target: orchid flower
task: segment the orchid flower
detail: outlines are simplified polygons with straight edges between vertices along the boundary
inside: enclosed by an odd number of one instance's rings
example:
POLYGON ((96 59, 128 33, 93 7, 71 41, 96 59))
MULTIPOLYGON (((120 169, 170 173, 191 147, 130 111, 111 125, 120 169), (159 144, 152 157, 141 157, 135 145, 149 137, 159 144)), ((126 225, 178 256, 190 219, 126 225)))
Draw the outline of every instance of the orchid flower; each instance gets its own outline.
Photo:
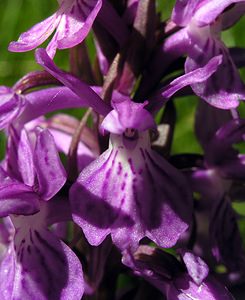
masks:
POLYGON ((21 34, 17 42, 11 42, 9 46, 9 50, 15 52, 22 52, 34 49, 43 43, 54 31, 56 29, 55 33, 47 47, 47 51, 50 57, 54 57, 57 48, 60 49, 64 49, 73 47, 83 41, 89 32, 96 17, 101 8, 102 2, 101 0, 58 0, 60 7, 55 13, 43 21, 37 24, 27 31, 21 34))

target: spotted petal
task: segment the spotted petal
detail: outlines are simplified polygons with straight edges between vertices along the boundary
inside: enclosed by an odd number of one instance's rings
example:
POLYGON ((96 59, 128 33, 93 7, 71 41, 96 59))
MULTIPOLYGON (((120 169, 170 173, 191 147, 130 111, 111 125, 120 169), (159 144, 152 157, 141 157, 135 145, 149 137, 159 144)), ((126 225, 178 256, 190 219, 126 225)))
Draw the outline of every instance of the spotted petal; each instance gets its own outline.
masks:
POLYGON ((34 154, 34 159, 38 181, 38 193, 44 200, 48 200, 54 196, 61 188, 64 184, 66 180, 66 176, 64 168, 60 160, 55 144, 54 140, 52 136, 48 130, 41 130, 37 136, 37 140, 35 149, 34 154))
POLYGON ((245 87, 241 80, 237 69, 228 51, 222 42, 214 36, 210 35, 209 30, 205 28, 203 29, 198 28, 193 25, 189 28, 190 46, 188 52, 189 56, 187 58, 185 65, 185 69, 186 73, 193 71, 203 66, 215 56, 222 54, 223 58, 222 64, 220 64, 216 72, 205 81, 191 84, 191 86, 196 95, 197 95, 215 107, 223 109, 229 109, 237 107, 239 104, 239 100, 245 99, 245 87))
POLYGON ((67 300, 66 299, 76 300, 82 297, 84 286, 83 281, 82 268, 78 259, 72 251, 62 242, 57 239, 52 233, 45 229, 36 229, 32 227, 25 226, 18 229, 14 241, 9 248, 7 253, 0 267, 0 293, 3 300, 11 300, 20 299, 31 300, 36 299, 40 300, 55 299, 67 300))
POLYGON ((136 146, 134 141, 124 141, 125 137, 111 134, 111 147, 95 161, 82 171, 77 181, 71 188, 70 197, 74 221, 82 228, 88 241, 93 245, 99 245, 110 233, 115 244, 122 249, 131 248, 136 249, 140 240, 146 236, 162 247, 172 247, 177 241, 179 237, 188 227, 191 217, 192 205, 187 185, 182 175, 174 168, 150 149, 150 144, 148 132, 139 133, 136 146), (134 146, 129 146, 131 142, 134 146))
POLYGON ((10 178, 6 172, 0 169, 0 178, 1 182, 0 187, 0 217, 4 217, 10 214, 19 214, 26 215, 36 213, 39 209, 39 197, 33 192, 32 188, 10 178))

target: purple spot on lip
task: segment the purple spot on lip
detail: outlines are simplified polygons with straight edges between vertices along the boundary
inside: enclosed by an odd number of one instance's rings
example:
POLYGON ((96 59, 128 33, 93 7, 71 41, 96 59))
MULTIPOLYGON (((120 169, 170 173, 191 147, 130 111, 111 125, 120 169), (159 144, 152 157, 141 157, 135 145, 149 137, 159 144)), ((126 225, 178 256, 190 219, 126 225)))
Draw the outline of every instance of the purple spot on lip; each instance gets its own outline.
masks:
POLYGON ((121 186, 121 187, 122 192, 125 188, 126 184, 124 181, 121 186))
POLYGON ((48 156, 45 156, 44 159, 46 164, 49 164, 49 160, 48 156))
POLYGON ((117 176, 118 174, 119 176, 122 172, 122 165, 120 161, 118 164, 117 176))
POLYGON ((138 172, 139 176, 140 175, 143 173, 143 169, 140 169, 138 172))
POLYGON ((133 162, 131 158, 128 159, 128 160, 130 167, 131 170, 133 174, 136 174, 136 172, 134 168, 133 162))
POLYGON ((27 250, 27 251, 30 255, 31 252, 31 248, 30 245, 28 245, 27 250))

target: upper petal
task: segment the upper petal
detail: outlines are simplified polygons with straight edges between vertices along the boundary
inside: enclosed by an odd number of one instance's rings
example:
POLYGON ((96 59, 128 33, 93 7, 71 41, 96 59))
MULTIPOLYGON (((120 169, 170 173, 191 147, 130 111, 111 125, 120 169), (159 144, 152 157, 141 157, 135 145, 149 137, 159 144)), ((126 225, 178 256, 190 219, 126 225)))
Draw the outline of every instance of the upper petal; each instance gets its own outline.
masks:
POLYGON ((48 130, 40 130, 38 134, 35 148, 34 153, 34 161, 38 182, 38 193, 42 199, 47 200, 51 198, 61 189, 64 184, 66 180, 66 174, 63 166, 60 160, 55 144, 54 140, 52 136, 48 130))
POLYGON ((182 26, 187 26, 188 24, 191 20, 194 15, 197 8, 199 4, 202 0, 177 0, 173 10, 171 18, 177 25, 182 26))
POLYGON ((228 51, 221 41, 214 37, 210 36, 205 37, 205 33, 199 30, 193 30, 189 32, 191 39, 191 47, 189 51, 189 56, 186 61, 185 66, 185 72, 191 72, 201 67, 208 62, 215 56, 222 53, 223 59, 222 64, 219 65, 216 72, 205 81, 191 84, 191 86, 196 95, 197 95, 215 107, 225 109, 229 109, 237 107, 240 99, 245 99, 245 87, 241 80, 237 69, 232 60, 228 51))
POLYGON ((74 76, 63 71, 58 68, 46 53, 45 49, 36 49, 36 59, 39 64, 45 68, 48 72, 65 85, 69 88, 83 100, 86 105, 91 107, 100 114, 105 115, 109 113, 111 109, 109 105, 102 101, 102 100, 88 85, 84 83, 74 76))
POLYGON ((196 11, 195 15, 195 19, 199 27, 200 26, 204 26, 213 23, 224 11, 227 8, 231 5, 235 3, 244 2, 244 0, 215 0, 217 1, 209 0, 205 0, 207 1, 203 1, 203 2, 196 11))
POLYGON ((11 42, 8 49, 13 52, 22 52, 31 50, 35 48, 44 42, 52 33, 58 24, 59 18, 56 13, 51 16, 43 21, 35 25, 30 29, 28 31, 21 34, 17 42, 11 42))
POLYGON ((59 25, 57 29, 57 44, 59 49, 70 48, 82 42, 85 38, 90 30, 97 15, 101 8, 102 4, 102 0, 82 0, 84 1, 75 0, 73 4, 62 16, 59 25))

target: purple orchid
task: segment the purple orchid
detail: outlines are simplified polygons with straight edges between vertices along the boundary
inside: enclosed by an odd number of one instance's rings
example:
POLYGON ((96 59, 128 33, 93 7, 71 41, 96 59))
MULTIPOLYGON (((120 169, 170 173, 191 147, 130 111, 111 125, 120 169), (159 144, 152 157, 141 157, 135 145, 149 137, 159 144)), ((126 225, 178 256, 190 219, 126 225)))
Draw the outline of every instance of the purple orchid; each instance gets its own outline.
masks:
POLYGON ((15 231, 13 239, 1 264, 0 276, 5 279, 1 281, 0 289, 3 299, 15 299, 19 297, 27 299, 45 299, 49 298, 58 299, 77 299, 83 295, 83 281, 82 268, 79 261, 73 252, 53 234, 48 230, 48 226, 58 222, 62 222, 70 220, 69 208, 65 199, 55 196, 65 183, 66 177, 64 169, 60 162, 54 141, 50 133, 46 130, 36 128, 35 133, 27 132, 24 127, 19 134, 11 128, 11 139, 9 143, 6 171, 1 170, 2 182, 0 192, 1 204, 1 216, 10 215, 15 231))
MULTIPOLYGON (((111 143, 109 149, 94 162, 82 171, 77 182, 72 187, 70 196, 74 220, 81 226, 89 242, 93 245, 99 245, 110 233, 114 242, 119 248, 124 249, 128 247, 136 248, 139 242, 145 235, 163 247, 170 247, 174 245, 180 236, 187 228, 191 218, 192 206, 188 188, 182 175, 164 160, 151 150, 148 130, 156 126, 150 113, 144 109, 145 104, 136 104, 128 98, 117 93, 116 99, 113 100, 113 110, 100 100, 95 99, 90 102, 90 106, 106 116, 101 126, 102 131, 111 132, 111 143), (147 192, 148 205, 141 203, 140 199, 146 196, 147 192), (170 187, 173 183, 178 181, 178 188, 171 191, 170 187), (155 185, 160 175, 162 185, 155 185), (101 178, 105 177, 109 181, 105 185, 101 178), (120 192, 114 189, 117 185, 122 187, 120 192), (128 236, 129 232, 134 233, 129 240, 128 236), (188 209, 184 208, 183 200, 187 205, 188 209), (159 210, 154 210, 157 204, 159 210), (94 184, 90 183, 94 177, 94 184), (117 165, 116 170, 112 166, 117 165), (164 182, 169 182, 165 186, 164 182), (153 206, 153 202, 158 203, 153 206), (92 211, 89 215, 87 211, 92 211), (101 210, 105 211, 102 215, 101 210), (100 220, 99 215, 103 216, 100 220)), ((162 97, 166 99, 180 89, 193 82, 199 82, 205 80, 216 70, 221 61, 221 57, 214 57, 206 66, 191 73, 178 78, 161 91, 162 97)), ((84 84, 73 76, 69 75, 58 69, 47 55, 44 49, 37 49, 36 57, 39 64, 78 95, 83 95, 84 84)))
MULTIPOLYGON (((182 41, 179 37, 179 45, 182 44, 184 52, 188 54, 185 65, 185 71, 189 72, 201 67, 205 64, 213 57, 219 54, 223 54, 223 62, 215 73, 205 82, 190 85, 195 93, 195 94, 202 98, 215 107, 226 109, 237 107, 239 103, 238 100, 245 98, 245 87, 241 80, 237 69, 227 49, 220 39, 221 30, 229 26, 239 18, 245 10, 245 5, 244 1, 235 1, 230 0, 217 2, 218 1, 194 1, 190 0, 185 2, 177 1, 172 14, 172 19, 178 26, 185 27, 175 35, 182 36, 182 41), (229 9, 229 5, 241 2, 239 8, 239 12, 237 14, 236 6, 229 9), (231 12, 236 9, 235 15, 231 12), (228 11, 224 11, 227 7, 228 11), (227 19, 227 13, 229 16, 227 19)), ((170 37, 167 43, 171 43, 171 39, 176 44, 176 37, 170 37)))
POLYGON ((87 239, 93 245, 99 245, 109 233, 113 241, 121 250, 130 247, 136 249, 140 240, 146 236, 162 247, 170 247, 174 245, 180 236, 187 228, 191 218, 192 204, 186 183, 182 175, 150 148, 150 138, 148 130, 155 126, 152 116, 144 108, 144 104, 135 104, 130 99, 113 103, 114 109, 107 115, 100 128, 111 133, 109 149, 90 165, 82 171, 77 181, 70 190, 70 199, 74 221, 82 228, 87 239), (174 191, 171 187, 174 181, 176 185, 174 191), (106 181, 100 180, 105 177, 106 181))
POLYGON ((205 209, 208 213, 210 221, 209 229, 210 245, 212 249, 212 253, 218 263, 223 263, 231 270, 236 271, 244 269, 245 260, 245 256, 234 210, 232 209, 230 191, 232 186, 232 182, 236 180, 244 180, 245 176, 245 169, 244 161, 245 157, 232 147, 234 144, 245 140, 245 125, 244 120, 238 119, 234 119, 226 122, 230 115, 225 112, 220 112, 213 108, 208 110, 204 108, 199 112, 197 122, 200 122, 200 112, 205 112, 210 121, 210 132, 198 130, 198 136, 205 150, 204 163, 204 167, 195 168, 191 176, 194 190, 200 193, 202 198, 206 203, 205 209), (227 122, 217 130, 218 123, 223 123, 227 122), (219 118, 210 119, 215 116, 220 114, 219 118), (229 243, 229 247, 224 246, 229 243))
POLYGON ((90 0, 58 0, 59 7, 54 14, 20 35, 19 40, 9 44, 9 51, 22 52, 34 49, 51 37, 46 49, 36 49, 36 62, 46 70, 28 73, 11 87, 0 86, 0 129, 4 129, 4 136, 0 134, 0 140, 6 142, 5 154, 1 148, 0 180, 0 298, 4 300, 25 300, 150 299, 184 300, 182 299, 226 300, 234 298, 221 281, 235 294, 244 282, 245 256, 242 237, 244 217, 237 207, 244 206, 245 154, 241 151, 245 138, 245 124, 242 107, 238 108, 239 102, 245 98, 245 88, 237 69, 244 66, 244 48, 227 49, 221 39, 221 32, 236 24, 245 12, 245 0, 176 0, 171 17, 164 22, 159 11, 159 2, 152 0, 90 0), (196 108, 192 101, 185 106, 183 96, 194 94, 200 98, 193 130, 202 149, 199 154, 185 153, 189 143, 183 151, 178 139, 181 126, 193 120, 191 113, 196 108), (60 70, 53 60, 57 49, 68 49, 70 57, 67 71, 60 70), (95 55, 90 56, 91 44, 95 46, 95 55), (171 99, 175 94, 183 100, 171 99), (86 38, 93 26, 93 34, 86 38))
MULTIPOLYGON (((80 299, 83 293, 83 281, 82 268, 78 259, 70 249, 52 233, 47 229, 52 219, 46 202, 40 202, 40 212, 32 216, 15 216, 11 217, 15 230, 15 235, 1 264, 0 271, 1 280, 0 289, 3 300, 20 298, 25 299, 80 299)), ((51 208, 52 215, 59 209, 59 215, 62 209, 59 203, 58 206, 51 208)), ((56 214, 56 221, 62 218, 56 214)), ((61 201, 60 200, 51 200, 50 203, 53 201, 61 201)))
POLYGON ((101 0, 58 0, 60 7, 55 13, 48 18, 34 26, 29 30, 21 34, 17 42, 11 42, 9 46, 9 50, 15 52, 22 52, 34 49, 43 43, 54 31, 56 29, 55 33, 47 48, 47 51, 50 57, 54 57, 57 48, 60 49, 64 49, 73 47, 83 41, 89 32, 96 17, 101 8, 102 2, 101 0))
POLYGON ((123 263, 132 269, 136 275, 143 277, 162 292, 166 296, 167 300, 173 300, 177 299, 182 300, 194 299, 215 300, 223 300, 233 299, 233 298, 229 291, 211 275, 209 275, 209 269, 206 263, 199 257, 188 251, 181 251, 181 256, 184 263, 181 263, 174 257, 158 249, 147 246, 140 246, 137 251, 133 254, 128 251, 124 253, 123 259, 123 263))

